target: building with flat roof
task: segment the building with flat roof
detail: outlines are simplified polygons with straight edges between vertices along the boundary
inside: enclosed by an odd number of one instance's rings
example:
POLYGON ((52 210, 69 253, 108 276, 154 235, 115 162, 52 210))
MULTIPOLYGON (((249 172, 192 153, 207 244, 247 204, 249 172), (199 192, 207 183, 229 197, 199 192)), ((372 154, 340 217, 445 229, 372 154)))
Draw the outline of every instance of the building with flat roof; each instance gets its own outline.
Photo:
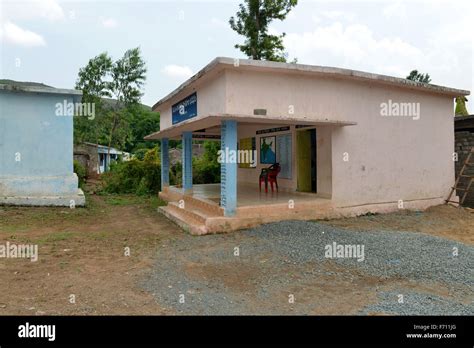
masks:
POLYGON ((68 112, 74 109, 74 104, 80 102, 82 92, 74 90, 59 89, 40 85, 32 85, 0 84, 0 204, 17 205, 78 206, 85 205, 85 198, 83 193, 78 187, 78 177, 73 171, 73 115, 68 112))
POLYGON ((108 146, 87 142, 82 143, 74 146, 74 159, 78 161, 86 168, 87 176, 92 178, 109 171, 111 163, 120 159, 127 162, 131 157, 130 153, 111 147, 110 146, 110 151, 108 146))
POLYGON ((455 97, 469 95, 469 91, 416 82, 404 79, 338 68, 217 57, 203 69, 153 106, 153 110, 160 112, 160 131, 145 138, 161 140, 162 188, 160 196, 169 202, 161 211, 192 233, 201 234, 233 230, 285 219, 312 219, 385 212, 401 209, 422 209, 443 203, 455 179, 453 156, 454 146, 453 111, 455 97), (192 185, 192 140, 220 140, 223 157, 221 164, 221 184, 192 185), (183 146, 183 171, 182 188, 169 186, 168 139, 181 139, 183 146), (265 193, 259 190, 259 178, 263 169, 279 163, 278 191, 265 193), (247 154, 256 154, 249 162, 247 154))

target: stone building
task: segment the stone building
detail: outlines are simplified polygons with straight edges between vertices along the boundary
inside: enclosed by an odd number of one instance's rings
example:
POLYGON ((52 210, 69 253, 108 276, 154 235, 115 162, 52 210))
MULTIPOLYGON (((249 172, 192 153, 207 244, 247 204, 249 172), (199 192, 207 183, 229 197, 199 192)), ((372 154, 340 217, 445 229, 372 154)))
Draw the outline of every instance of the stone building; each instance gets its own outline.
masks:
MULTIPOLYGON (((455 151, 458 155, 458 160, 456 163, 456 178, 460 173, 460 171, 469 153, 474 147, 474 114, 469 116, 463 116, 455 117, 455 151)), ((467 195, 463 205, 474 208, 474 185, 472 185, 470 190, 467 195)), ((464 175, 469 175, 474 177, 474 165, 467 165, 464 175)), ((460 187, 467 187, 470 178, 462 177, 460 180, 460 187)), ((465 192, 459 191, 457 196, 461 197, 465 192)), ((474 153, 471 157, 471 161, 474 164, 474 153)))

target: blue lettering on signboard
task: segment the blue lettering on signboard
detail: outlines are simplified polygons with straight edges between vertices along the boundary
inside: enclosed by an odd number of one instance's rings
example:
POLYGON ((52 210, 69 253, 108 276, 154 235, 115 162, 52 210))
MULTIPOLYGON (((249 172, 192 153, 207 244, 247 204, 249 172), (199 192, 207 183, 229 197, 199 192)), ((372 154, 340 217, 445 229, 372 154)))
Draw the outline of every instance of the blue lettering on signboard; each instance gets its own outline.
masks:
POLYGON ((172 125, 176 124, 197 116, 197 94, 193 92, 193 94, 189 96, 177 103, 172 106, 172 125))

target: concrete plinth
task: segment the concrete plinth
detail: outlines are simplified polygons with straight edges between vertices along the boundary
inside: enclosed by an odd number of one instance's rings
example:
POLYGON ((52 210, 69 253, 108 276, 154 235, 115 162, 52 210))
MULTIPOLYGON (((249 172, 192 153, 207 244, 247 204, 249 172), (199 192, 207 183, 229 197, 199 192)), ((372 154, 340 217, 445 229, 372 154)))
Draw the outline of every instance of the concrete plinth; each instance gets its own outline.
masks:
POLYGON ((80 207, 85 206, 85 197, 83 191, 80 189, 75 189, 78 191, 74 194, 65 195, 59 196, 0 196, 0 205, 25 206, 47 206, 80 207))
POLYGON ((85 206, 85 197, 83 191, 78 188, 78 179, 76 173, 69 174, 71 175, 57 176, 6 176, 0 177, 0 205, 35 206, 85 206))

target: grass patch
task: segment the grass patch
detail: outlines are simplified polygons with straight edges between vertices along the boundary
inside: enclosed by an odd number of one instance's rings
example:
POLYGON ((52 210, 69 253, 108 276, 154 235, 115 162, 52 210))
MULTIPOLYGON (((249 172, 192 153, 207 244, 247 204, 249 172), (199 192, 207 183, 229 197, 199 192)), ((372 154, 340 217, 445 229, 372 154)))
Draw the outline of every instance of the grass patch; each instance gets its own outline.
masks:
MULTIPOLYGON (((157 208, 167 204, 156 195, 152 195, 139 196, 131 194, 124 195, 116 194, 110 195, 86 195, 86 207, 83 208, 79 207, 72 209, 68 207, 2 207, 0 214, 0 238, 4 238, 5 235, 14 235, 27 237, 29 232, 38 228, 43 229, 74 231, 75 228, 96 221, 101 221, 102 218, 109 217, 113 214, 119 221, 121 218, 118 208, 135 207, 139 215, 143 214, 148 215, 156 212, 157 208)), ((54 236, 44 237, 38 243, 43 243, 59 241, 69 238, 73 232, 63 233, 62 232, 54 236)), ((105 239, 101 236, 96 237, 100 240, 105 239)))
POLYGON ((141 197, 132 195, 106 195, 108 196, 103 196, 106 203, 110 205, 117 206, 123 206, 136 205, 142 203, 142 201, 141 197))
POLYGON ((156 195, 150 196, 126 195, 105 195, 101 197, 103 197, 105 202, 109 205, 116 206, 144 205, 152 208, 156 208, 160 206, 166 205, 167 204, 156 195))
POLYGON ((110 233, 104 231, 102 232, 96 232, 87 234, 87 236, 92 238, 94 240, 99 241, 106 240, 110 235, 110 233))
POLYGON ((64 231, 66 232, 56 232, 52 233, 40 238, 35 241, 38 244, 42 244, 51 243, 67 240, 71 238, 75 235, 75 234, 76 233, 64 231))

